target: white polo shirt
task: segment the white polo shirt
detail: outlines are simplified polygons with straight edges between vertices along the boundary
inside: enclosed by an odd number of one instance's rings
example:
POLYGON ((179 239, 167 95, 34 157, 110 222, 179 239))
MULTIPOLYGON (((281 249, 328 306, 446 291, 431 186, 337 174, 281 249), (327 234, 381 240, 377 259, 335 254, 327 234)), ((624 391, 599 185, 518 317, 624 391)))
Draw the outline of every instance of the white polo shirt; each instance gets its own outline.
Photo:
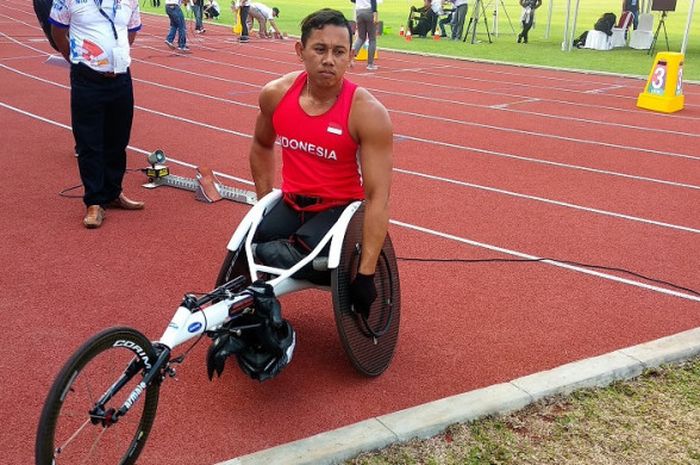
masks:
POLYGON ((251 3, 249 7, 257 9, 257 10, 263 15, 266 20, 270 20, 274 19, 273 11, 272 8, 260 3, 251 3))
POLYGON ((48 22, 62 28, 69 28, 70 56, 70 61, 75 64, 82 63, 97 71, 104 72, 115 72, 113 53, 113 49, 118 48, 124 50, 123 54, 127 67, 130 63, 128 33, 138 31, 141 27, 141 21, 138 0, 102 0, 101 8, 98 0, 54 0, 48 22), (100 13, 100 8, 105 13, 106 17, 100 13), (113 29, 110 19, 113 23, 113 29), (115 40, 115 31, 117 36, 115 40))

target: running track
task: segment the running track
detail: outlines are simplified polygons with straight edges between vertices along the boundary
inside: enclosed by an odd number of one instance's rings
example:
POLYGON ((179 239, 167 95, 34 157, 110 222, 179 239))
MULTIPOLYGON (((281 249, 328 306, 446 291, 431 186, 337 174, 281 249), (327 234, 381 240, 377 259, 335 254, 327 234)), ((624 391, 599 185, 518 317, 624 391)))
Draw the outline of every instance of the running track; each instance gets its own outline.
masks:
MULTIPOLYGON (((627 78, 474 63, 380 52, 380 72, 369 74, 360 65, 350 77, 370 90, 390 109, 396 133, 391 233, 400 256, 445 259, 546 257, 623 268, 700 291, 700 86, 685 84, 686 109, 670 116, 635 109, 635 99, 644 82, 627 78)), ((151 464, 214 463, 418 404, 500 382, 700 326, 700 296, 621 273, 552 263, 401 263, 403 318, 398 352, 390 369, 378 379, 357 376, 340 348, 327 294, 309 291, 283 298, 284 312, 298 331, 299 343, 293 364, 278 378, 260 385, 229 365, 221 380, 208 382, 203 362, 206 346, 198 346, 179 372, 179 381, 164 385, 158 417, 141 462, 151 464)), ((126 176, 125 191, 148 202, 145 212, 110 211, 103 229, 88 232, 81 225, 82 201, 60 197, 57 192, 79 183, 70 132, 68 76, 65 68, 44 63, 51 52, 27 3, 6 5, 0 14, 0 124, 3 136, 1 217, 3 316, 0 398, 3 464, 32 463, 36 422, 45 395, 60 366, 82 341, 107 325, 128 324, 156 339, 161 333, 184 292, 210 290, 230 234, 248 208, 229 202, 207 205, 194 201, 191 193, 167 188, 144 191, 139 173, 126 176)), ((173 55, 163 44, 168 19, 145 15, 145 26, 132 53, 137 108, 129 155, 130 168, 145 166, 143 154, 161 147, 173 158, 249 180, 246 156, 254 121, 257 92, 266 81, 299 67, 291 41, 235 44, 225 28, 211 27, 205 38, 191 38, 192 56, 173 55)), ((174 165, 176 173, 191 176, 193 171, 174 165)))

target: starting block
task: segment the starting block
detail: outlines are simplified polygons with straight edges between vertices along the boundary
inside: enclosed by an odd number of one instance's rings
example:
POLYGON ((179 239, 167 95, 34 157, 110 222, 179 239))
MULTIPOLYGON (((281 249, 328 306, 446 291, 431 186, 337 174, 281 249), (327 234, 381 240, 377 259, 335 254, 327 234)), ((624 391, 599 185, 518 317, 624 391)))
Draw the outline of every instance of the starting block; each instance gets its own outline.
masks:
MULTIPOLYGON (((197 167, 195 177, 191 178, 171 174, 169 168, 163 164, 152 163, 151 167, 142 170, 148 178, 149 182, 142 185, 146 188, 153 189, 162 186, 168 186, 191 191, 195 193, 195 199, 207 203, 212 203, 224 199, 251 205, 256 203, 257 197, 255 192, 228 186, 221 183, 211 169, 207 167, 197 167)), ((163 151, 156 151, 153 155, 159 152, 161 156, 163 151)), ((158 159, 164 161, 164 157, 158 159)), ((148 156, 151 161, 152 157, 148 156)))

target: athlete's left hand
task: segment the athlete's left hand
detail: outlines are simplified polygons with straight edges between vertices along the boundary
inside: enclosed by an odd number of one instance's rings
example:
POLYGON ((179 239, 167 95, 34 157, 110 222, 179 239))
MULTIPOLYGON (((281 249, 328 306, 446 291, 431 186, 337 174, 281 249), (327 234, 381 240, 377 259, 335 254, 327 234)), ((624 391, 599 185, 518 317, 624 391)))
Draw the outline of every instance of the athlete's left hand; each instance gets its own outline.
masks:
POLYGON ((374 281, 374 274, 370 275, 366 275, 358 273, 349 288, 351 305, 353 306, 354 311, 367 317, 369 313, 371 305, 377 297, 376 287, 374 281))

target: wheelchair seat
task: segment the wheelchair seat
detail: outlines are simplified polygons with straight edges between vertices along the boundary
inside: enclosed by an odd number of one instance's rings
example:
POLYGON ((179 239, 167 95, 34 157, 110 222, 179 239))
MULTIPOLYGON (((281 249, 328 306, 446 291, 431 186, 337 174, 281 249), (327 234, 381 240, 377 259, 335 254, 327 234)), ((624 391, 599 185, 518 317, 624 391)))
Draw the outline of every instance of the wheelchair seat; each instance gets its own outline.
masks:
POLYGON ((262 278, 274 288, 275 295, 279 296, 307 288, 318 288, 332 292, 334 314, 342 345, 355 369, 368 376, 376 376, 384 372, 392 360, 398 338, 400 315, 400 289, 397 265, 391 240, 388 233, 379 258, 375 275, 377 297, 370 310, 368 318, 353 311, 350 301, 349 286, 357 272, 361 250, 364 203, 357 201, 349 204, 321 241, 310 253, 291 268, 283 269, 256 263, 253 252, 255 232, 262 219, 282 198, 281 191, 275 190, 256 203, 245 216, 232 236, 227 246, 228 252, 221 267, 216 283, 217 287, 242 275, 247 277, 247 285, 262 278), (293 277, 296 272, 311 263, 316 271, 327 271, 330 275, 329 286, 293 277), (328 256, 319 254, 327 247, 328 256))

